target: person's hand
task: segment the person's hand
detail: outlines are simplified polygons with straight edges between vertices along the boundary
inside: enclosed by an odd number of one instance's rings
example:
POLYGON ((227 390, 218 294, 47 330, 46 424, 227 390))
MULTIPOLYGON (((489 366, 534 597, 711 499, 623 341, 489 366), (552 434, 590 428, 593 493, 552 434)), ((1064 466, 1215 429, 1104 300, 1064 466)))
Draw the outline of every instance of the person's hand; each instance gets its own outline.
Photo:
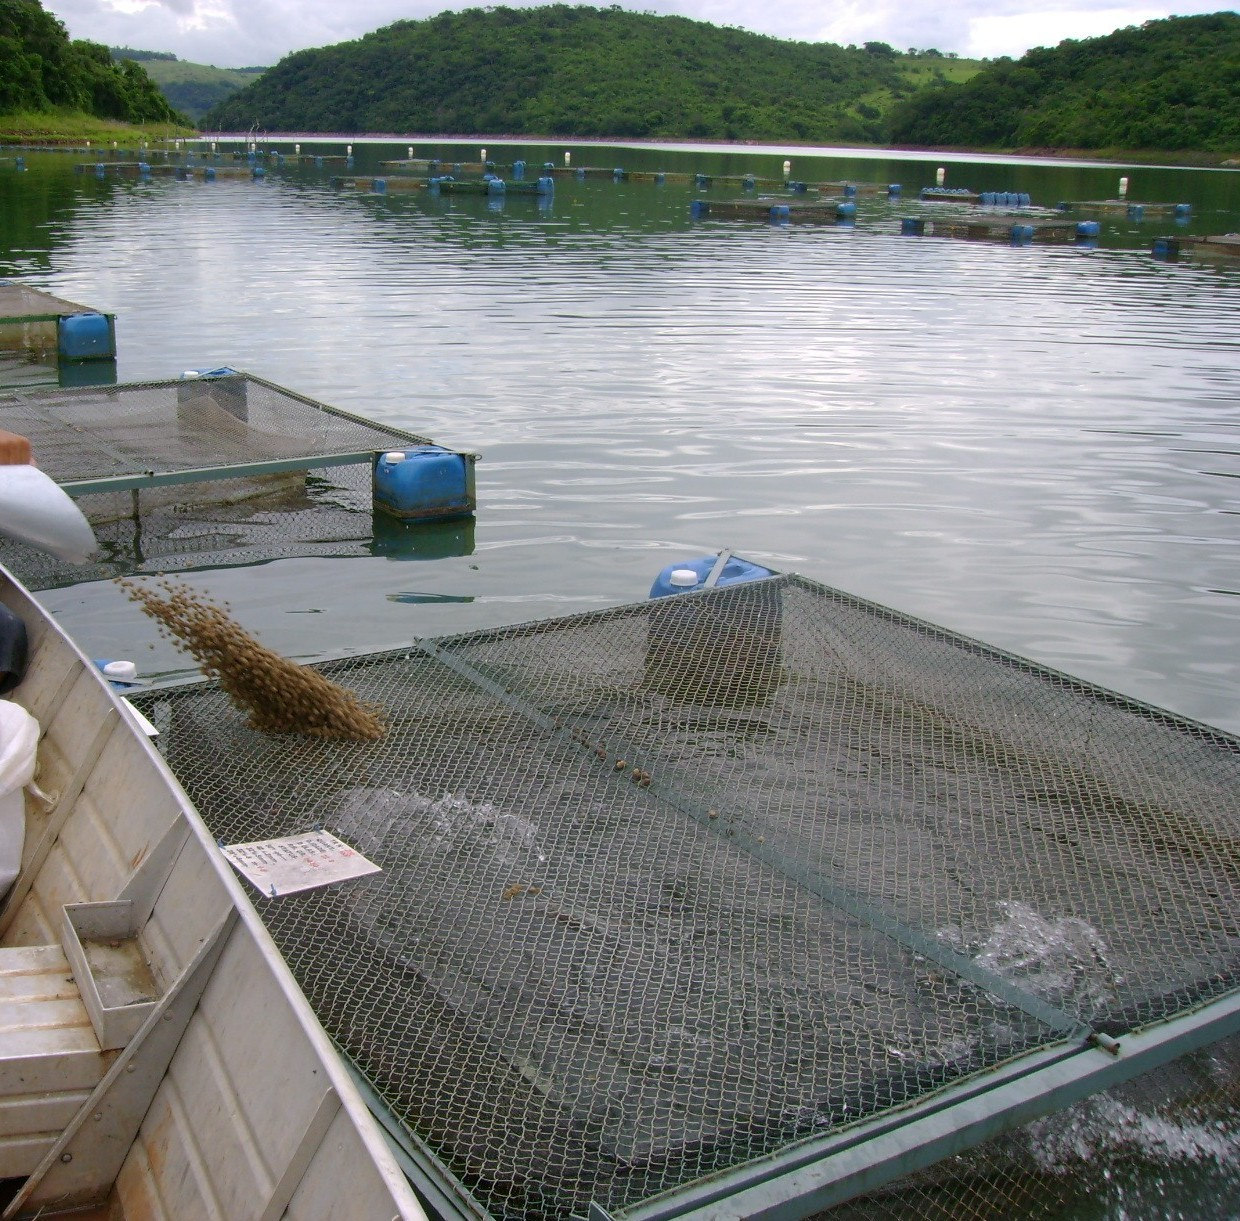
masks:
POLYGON ((26 437, 0 429, 0 465, 19 465, 30 464, 33 460, 30 442, 26 437))

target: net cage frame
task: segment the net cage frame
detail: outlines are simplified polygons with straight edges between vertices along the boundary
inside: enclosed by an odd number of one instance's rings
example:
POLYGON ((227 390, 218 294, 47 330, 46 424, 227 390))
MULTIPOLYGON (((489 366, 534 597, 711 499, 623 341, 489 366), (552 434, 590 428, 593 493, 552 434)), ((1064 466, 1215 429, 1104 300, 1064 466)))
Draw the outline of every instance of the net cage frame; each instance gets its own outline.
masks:
POLYGON ((442 1216, 650 1221, 682 1216, 800 1218, 852 1199, 1240 1032, 1240 738, 793 573, 768 579, 313 663, 313 668, 388 710, 389 735, 378 743, 331 743, 256 733, 211 681, 179 681, 130 697, 157 724, 167 760, 221 844, 328 828, 382 867, 376 876, 254 904, 434 1211, 442 1216), (1041 962, 1030 947, 1046 943, 1058 956, 1041 962))
POLYGON ((424 436, 355 415, 247 372, 239 370, 193 377, 76 387, 39 387, 0 393, 0 426, 29 438, 41 468, 73 497, 265 476, 367 462, 386 450, 434 443, 424 436), (265 425, 281 424, 281 431, 256 429, 255 407, 266 414, 265 425), (272 455, 256 460, 251 451, 266 440, 272 455), (330 436, 340 439, 332 446, 317 442, 330 436), (292 427, 301 421, 307 426, 300 436, 292 427), (231 450, 237 461, 225 460, 231 450))

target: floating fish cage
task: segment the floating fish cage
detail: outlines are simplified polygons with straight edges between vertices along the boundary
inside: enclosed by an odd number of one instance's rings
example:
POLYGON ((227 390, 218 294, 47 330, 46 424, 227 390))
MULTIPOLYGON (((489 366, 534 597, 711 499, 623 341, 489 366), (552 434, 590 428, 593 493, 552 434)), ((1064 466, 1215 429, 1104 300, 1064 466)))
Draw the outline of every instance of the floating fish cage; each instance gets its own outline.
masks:
MULTIPOLYGON (((668 595, 589 614, 420 642, 404 649, 325 662, 315 668, 384 710, 384 739, 345 744, 256 731, 213 683, 174 685, 132 697, 159 729, 161 748, 218 842, 237 845, 325 828, 380 867, 378 874, 254 903, 326 1029, 347 1058, 433 1215, 522 1221, 749 1217, 964 1215, 1042 1215, 1063 1183, 1010 1133, 1114 1090, 1190 1093, 1205 1131, 1232 1124, 1240 1082, 1233 1037, 1240 1026, 1240 739, 797 576, 777 576, 668 595), (1219 1126, 1200 1109, 1224 1103, 1219 1126)), ((1096 1149, 1076 1187, 1104 1188, 1096 1149)))
POLYGON ((168 381, 0 394, 0 427, 29 437, 40 468, 72 496, 94 528, 100 551, 88 565, 69 565, 21 543, 0 541, 0 557, 35 590, 135 572, 247 563, 288 556, 335 556, 359 554, 468 554, 472 549, 472 515, 476 506, 474 455, 453 452, 405 430, 353 416, 249 374, 222 370, 168 381))

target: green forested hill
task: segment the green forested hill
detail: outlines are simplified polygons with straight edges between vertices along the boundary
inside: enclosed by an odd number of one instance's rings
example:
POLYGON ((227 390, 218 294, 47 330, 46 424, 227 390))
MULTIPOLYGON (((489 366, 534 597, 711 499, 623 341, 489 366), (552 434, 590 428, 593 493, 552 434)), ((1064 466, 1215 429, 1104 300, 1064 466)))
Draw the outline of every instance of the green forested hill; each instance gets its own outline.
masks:
POLYGON ((176 123, 179 117, 144 70, 134 62, 114 63, 106 46, 82 40, 71 41, 63 24, 43 8, 39 0, 0 0, 0 115, 67 111, 130 123, 176 123))
POLYGON ((683 18, 558 4, 528 9, 475 9, 397 23, 352 42, 293 54, 203 117, 204 129, 283 131, 478 133, 878 142, 886 137, 883 115, 893 101, 936 79, 966 79, 980 65, 930 52, 905 55, 880 42, 855 48, 785 41, 683 18))
POLYGON ((112 47, 111 56, 119 62, 127 59, 138 62, 157 85, 173 108, 196 122, 209 110, 258 78, 266 69, 262 67, 227 69, 185 61, 172 54, 112 47))
POLYGON ((973 147, 1231 151, 1240 149, 1240 13, 1222 12, 1212 15, 1156 20, 1100 38, 1063 42, 1054 48, 1033 50, 1017 61, 1001 59, 966 82, 932 88, 894 108, 890 138, 900 144, 973 147))

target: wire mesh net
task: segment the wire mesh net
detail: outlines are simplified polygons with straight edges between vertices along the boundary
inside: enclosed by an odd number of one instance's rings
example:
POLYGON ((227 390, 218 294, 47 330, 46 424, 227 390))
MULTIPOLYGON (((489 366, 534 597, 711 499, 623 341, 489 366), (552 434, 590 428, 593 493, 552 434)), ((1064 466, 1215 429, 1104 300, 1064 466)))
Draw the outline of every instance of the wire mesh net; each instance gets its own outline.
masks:
POLYGON ((381 875, 256 905, 325 1026, 396 1117, 497 1218, 585 1217, 591 1201, 613 1211, 794 1143, 889 1111, 1031 1050, 1170 1017, 1236 988, 1240 741, 797 577, 783 577, 324 664, 331 677, 387 711, 388 736, 372 744, 329 744, 259 733, 208 683, 148 694, 139 703, 161 728, 166 756, 219 840, 240 843, 325 827, 382 867, 381 875))
MULTIPOLYGON (((36 390, 0 396, 0 427, 30 438, 40 468, 60 484, 148 473, 164 475, 187 471, 236 469, 238 475, 258 463, 297 462, 307 467, 324 464, 313 460, 343 453, 376 452, 426 440, 406 432, 361 420, 248 374, 233 374, 145 383, 36 390)), ((192 502, 194 494, 212 495, 203 482, 194 484, 195 494, 181 487, 174 499, 192 502)), ((127 516, 132 510, 128 496, 120 504, 119 513, 127 516)))

